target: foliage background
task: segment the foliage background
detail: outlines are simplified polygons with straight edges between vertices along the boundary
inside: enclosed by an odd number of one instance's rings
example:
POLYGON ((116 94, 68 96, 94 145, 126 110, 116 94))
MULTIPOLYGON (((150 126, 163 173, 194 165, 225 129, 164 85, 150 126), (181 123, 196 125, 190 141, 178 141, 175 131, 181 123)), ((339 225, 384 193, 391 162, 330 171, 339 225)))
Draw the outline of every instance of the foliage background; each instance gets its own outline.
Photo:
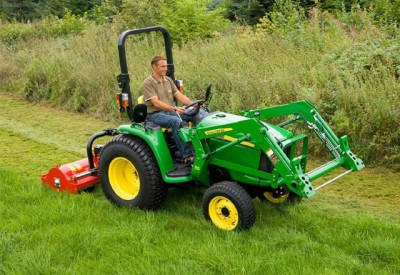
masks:
MULTIPOLYGON (((305 99, 314 103, 336 133, 349 136, 352 146, 367 162, 396 165, 400 164, 400 134, 399 79, 400 71, 399 0, 350 1, 299 1, 279 0, 275 1, 203 0, 136 1, 132 0, 82 1, 2 1, 0 3, 1 11, 0 38, 0 92, 20 95, 30 100, 47 102, 59 107, 111 119, 118 116, 114 102, 114 95, 117 90, 115 78, 119 71, 116 42, 119 34, 125 29, 157 25, 164 25, 170 30, 174 44, 173 51, 177 77, 184 80, 188 96, 201 99, 207 82, 213 82, 215 95, 212 104, 214 109, 237 113, 244 109, 259 108, 305 99)), ((141 83, 150 71, 148 62, 153 54, 164 54, 160 36, 148 35, 128 39, 128 47, 132 92, 139 96, 141 83)))

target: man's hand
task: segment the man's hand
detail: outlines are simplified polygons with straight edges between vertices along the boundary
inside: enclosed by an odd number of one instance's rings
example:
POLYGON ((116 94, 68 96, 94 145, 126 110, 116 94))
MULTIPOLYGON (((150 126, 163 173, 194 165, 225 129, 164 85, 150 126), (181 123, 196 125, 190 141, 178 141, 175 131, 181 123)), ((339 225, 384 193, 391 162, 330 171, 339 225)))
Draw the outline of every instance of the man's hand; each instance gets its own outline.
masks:
POLYGON ((185 114, 185 109, 182 107, 176 107, 176 112, 180 115, 185 114))

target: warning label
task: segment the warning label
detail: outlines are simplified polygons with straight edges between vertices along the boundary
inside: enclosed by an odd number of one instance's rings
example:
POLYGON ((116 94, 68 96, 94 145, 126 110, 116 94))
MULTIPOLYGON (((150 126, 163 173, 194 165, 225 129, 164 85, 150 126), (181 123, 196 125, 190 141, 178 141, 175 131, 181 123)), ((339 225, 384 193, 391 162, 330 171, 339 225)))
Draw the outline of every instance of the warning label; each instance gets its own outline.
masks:
POLYGON ((278 158, 274 153, 272 149, 268 149, 270 150, 267 150, 266 154, 274 165, 275 164, 280 160, 278 158))

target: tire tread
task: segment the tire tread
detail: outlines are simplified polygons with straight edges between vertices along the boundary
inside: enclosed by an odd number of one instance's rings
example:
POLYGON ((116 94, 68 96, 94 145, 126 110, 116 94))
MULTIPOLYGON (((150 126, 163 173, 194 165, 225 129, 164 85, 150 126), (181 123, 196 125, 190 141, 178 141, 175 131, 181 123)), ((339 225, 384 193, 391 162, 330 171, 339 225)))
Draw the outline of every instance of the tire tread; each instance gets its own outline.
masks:
POLYGON ((106 144, 101 152, 99 162, 99 174, 103 187, 106 183, 102 182, 107 176, 103 173, 108 173, 108 171, 102 162, 103 154, 107 154, 110 149, 115 146, 121 146, 125 147, 125 150, 130 150, 136 154, 143 166, 148 177, 148 179, 145 184, 148 192, 144 199, 137 203, 124 203, 121 201, 116 201, 106 188, 102 189, 108 199, 119 206, 135 206, 144 210, 155 210, 159 208, 166 197, 167 193, 167 185, 163 182, 158 164, 153 153, 147 144, 139 138, 129 135, 122 135, 112 139, 106 144))
POLYGON ((202 205, 203 205, 203 213, 206 219, 210 221, 208 206, 213 197, 220 195, 228 197, 235 205, 239 213, 239 222, 237 226, 234 230, 240 231, 241 230, 246 230, 252 227, 255 221, 256 214, 255 213, 255 209, 250 196, 244 188, 235 182, 223 181, 213 185, 204 193, 202 205))

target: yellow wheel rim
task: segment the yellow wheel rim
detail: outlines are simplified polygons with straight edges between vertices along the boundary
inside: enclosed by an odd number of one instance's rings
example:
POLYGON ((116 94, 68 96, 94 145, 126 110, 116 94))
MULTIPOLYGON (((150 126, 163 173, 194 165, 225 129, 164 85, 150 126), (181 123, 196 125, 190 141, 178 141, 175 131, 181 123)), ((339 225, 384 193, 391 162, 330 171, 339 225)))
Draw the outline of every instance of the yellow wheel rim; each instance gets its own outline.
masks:
POLYGON ((263 195, 267 200, 273 203, 281 203, 285 202, 288 198, 289 194, 289 192, 283 195, 278 197, 274 197, 273 194, 273 192, 264 192, 263 195))
POLYGON ((235 229, 238 224, 239 220, 239 215, 237 209, 232 201, 225 197, 221 196, 216 196, 210 201, 209 206, 209 215, 213 223, 219 228, 225 230, 231 230, 235 229))
POLYGON ((123 157, 117 157, 112 160, 109 166, 108 175, 110 184, 115 193, 121 198, 125 200, 131 200, 135 198, 138 194, 140 189, 140 180, 139 175, 134 165, 127 159, 123 157))

